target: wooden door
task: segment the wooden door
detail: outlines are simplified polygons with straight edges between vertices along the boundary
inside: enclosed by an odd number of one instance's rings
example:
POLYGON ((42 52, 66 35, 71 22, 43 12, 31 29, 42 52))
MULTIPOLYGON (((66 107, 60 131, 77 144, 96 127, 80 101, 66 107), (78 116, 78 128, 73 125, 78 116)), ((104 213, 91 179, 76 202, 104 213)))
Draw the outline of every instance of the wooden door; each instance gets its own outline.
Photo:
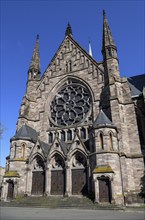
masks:
POLYGON ((43 195, 45 186, 45 176, 43 171, 36 171, 32 173, 32 194, 35 195, 43 195))
POLYGON ((11 200, 12 198, 13 200, 14 190, 14 185, 13 181, 9 182, 8 183, 8 190, 7 199, 11 200))
POLYGON ((63 195, 65 192, 65 175, 64 170, 52 170, 51 173, 51 194, 54 195, 63 195))
POLYGON ((86 170, 84 169, 75 169, 73 170, 72 171, 72 194, 75 195, 86 195, 87 193, 87 177, 86 170))
POLYGON ((103 179, 99 179, 99 201, 102 202, 111 202, 111 191, 109 178, 101 178, 103 179))

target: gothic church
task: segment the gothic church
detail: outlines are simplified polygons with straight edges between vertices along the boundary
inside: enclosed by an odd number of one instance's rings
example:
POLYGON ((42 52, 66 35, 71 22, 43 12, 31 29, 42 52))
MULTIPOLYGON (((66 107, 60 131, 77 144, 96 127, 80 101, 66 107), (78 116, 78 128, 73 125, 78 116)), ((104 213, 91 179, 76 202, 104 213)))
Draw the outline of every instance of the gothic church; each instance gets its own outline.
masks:
POLYGON ((70 24, 67 26, 64 39, 41 78, 40 73, 39 37, 37 36, 33 54, 28 73, 28 78, 26 88, 26 92, 23 98, 19 113, 15 135, 10 140, 10 154, 6 159, 6 170, 3 181, 1 198, 5 200, 10 200, 18 195, 37 196, 92 196, 97 203, 106 203, 120 204, 138 202, 139 200, 138 194, 140 191, 140 180, 143 175, 144 170, 145 136, 145 86, 145 74, 128 78, 120 76, 117 48, 114 42, 105 13, 103 11, 103 17, 102 62, 98 62, 75 41, 70 24))

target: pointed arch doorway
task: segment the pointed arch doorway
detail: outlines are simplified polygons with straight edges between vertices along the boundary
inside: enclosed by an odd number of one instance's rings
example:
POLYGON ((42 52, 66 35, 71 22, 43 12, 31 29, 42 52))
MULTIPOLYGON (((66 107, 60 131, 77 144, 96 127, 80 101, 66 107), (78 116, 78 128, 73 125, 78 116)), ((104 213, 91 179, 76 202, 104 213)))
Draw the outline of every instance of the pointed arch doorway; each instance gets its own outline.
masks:
POLYGON ((65 193, 65 187, 66 189, 65 184, 66 179, 65 176, 65 164, 63 158, 58 154, 57 154, 53 157, 52 162, 51 179, 51 195, 64 195, 65 193))
POLYGON ((44 163, 41 157, 40 156, 36 156, 33 161, 33 165, 32 178, 32 187, 31 194, 34 195, 42 195, 44 194, 45 186, 45 176, 44 163))

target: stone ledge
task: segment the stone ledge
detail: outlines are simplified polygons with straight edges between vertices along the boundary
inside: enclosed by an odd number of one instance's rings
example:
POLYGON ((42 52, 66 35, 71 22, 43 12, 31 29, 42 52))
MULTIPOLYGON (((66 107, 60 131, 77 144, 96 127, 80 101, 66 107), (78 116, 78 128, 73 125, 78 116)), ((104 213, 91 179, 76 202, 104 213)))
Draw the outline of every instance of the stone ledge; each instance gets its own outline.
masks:
POLYGON ((20 177, 19 173, 16 171, 9 171, 5 172, 4 178, 5 177, 20 177))

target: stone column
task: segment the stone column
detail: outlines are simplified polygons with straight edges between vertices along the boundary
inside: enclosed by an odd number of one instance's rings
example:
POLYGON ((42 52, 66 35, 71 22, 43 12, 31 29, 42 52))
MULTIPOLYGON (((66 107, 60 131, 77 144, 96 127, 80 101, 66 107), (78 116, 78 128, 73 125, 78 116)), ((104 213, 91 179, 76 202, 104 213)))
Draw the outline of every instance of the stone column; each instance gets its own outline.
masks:
POLYGON ((50 184, 49 178, 50 180, 49 176, 51 176, 49 174, 50 170, 49 172, 49 167, 46 167, 45 174, 45 193, 48 197, 50 194, 49 186, 50 184))
POLYGON ((28 170, 27 179, 27 194, 30 195, 31 195, 32 185, 32 171, 30 170, 28 170))
POLYGON ((65 194, 66 196, 70 196, 71 194, 71 170, 69 162, 67 162, 66 165, 65 169, 66 167, 66 190, 65 194))
POLYGON ((97 178, 94 179, 95 191, 95 202, 98 203, 99 203, 99 183, 97 179, 97 178))
POLYGON ((46 176, 47 180, 46 179, 47 183, 47 187, 46 185, 47 189, 46 187, 46 192, 48 196, 51 195, 51 166, 50 163, 47 167, 47 178, 46 176))

